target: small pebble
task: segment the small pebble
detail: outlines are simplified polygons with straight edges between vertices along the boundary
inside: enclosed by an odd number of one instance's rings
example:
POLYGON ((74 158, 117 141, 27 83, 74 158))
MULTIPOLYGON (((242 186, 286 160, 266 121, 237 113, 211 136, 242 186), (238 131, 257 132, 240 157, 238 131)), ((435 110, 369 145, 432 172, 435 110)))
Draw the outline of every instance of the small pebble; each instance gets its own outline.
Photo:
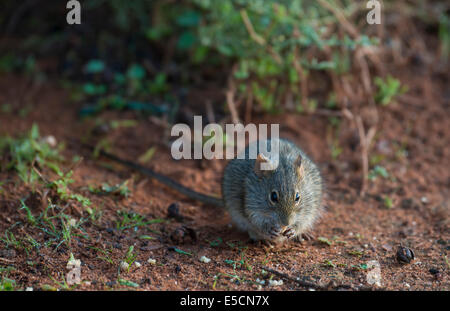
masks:
POLYGON ((204 263, 208 263, 212 260, 211 259, 206 257, 207 256, 202 256, 199 260, 199 261, 204 263))
POLYGON ((135 265, 137 268, 141 267, 141 263, 140 263, 136 261, 135 264, 135 265))
POLYGON ((150 258, 146 261, 151 264, 156 264, 156 260, 151 258, 150 258))
POLYGON ((269 286, 279 286, 283 285, 283 280, 278 280, 280 281, 274 280, 269 280, 269 286))
POLYGON ((433 275, 435 275, 439 273, 439 270, 434 268, 430 268, 432 269, 429 269, 429 272, 433 275))
POLYGON ((56 147, 57 143, 56 138, 54 136, 50 135, 44 138, 45 142, 52 147, 56 147))
POLYGON ((81 266, 81 260, 77 259, 72 259, 68 261, 66 268, 69 269, 80 268, 81 266))
POLYGON ((121 270, 125 270, 129 268, 129 264, 126 262, 122 261, 120 264, 120 266, 121 270))
POLYGON ((24 290, 27 291, 34 291, 33 287, 28 287, 24 290))

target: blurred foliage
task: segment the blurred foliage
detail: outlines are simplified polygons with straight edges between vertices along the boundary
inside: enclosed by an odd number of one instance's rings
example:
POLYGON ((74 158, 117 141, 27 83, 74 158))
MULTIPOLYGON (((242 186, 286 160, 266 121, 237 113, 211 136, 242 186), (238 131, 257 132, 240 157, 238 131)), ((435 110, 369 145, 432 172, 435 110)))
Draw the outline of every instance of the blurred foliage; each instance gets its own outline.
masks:
MULTIPOLYGON (((82 1, 82 25, 67 25, 64 17, 67 12, 65 1, 47 0, 45 6, 39 6, 37 0, 29 0, 19 4, 13 0, 4 0, 0 23, 5 35, 20 38, 20 48, 0 54, 0 73, 18 70, 36 72, 36 60, 57 58, 57 66, 49 70, 63 78, 62 83, 71 90, 73 100, 89 103, 81 110, 81 116, 89 116, 106 109, 131 110, 146 114, 171 114, 188 90, 211 82, 220 87, 230 87, 229 82, 235 87, 235 96, 241 99, 252 97, 263 111, 276 112, 286 107, 297 112, 314 111, 319 105, 333 110, 339 107, 339 99, 331 86, 331 76, 352 74, 355 51, 360 47, 379 44, 378 39, 364 34, 374 34, 365 21, 367 10, 364 2, 328 0, 319 1, 303 0, 188 0, 178 1, 156 0, 151 1, 95 0, 82 1), (342 26, 341 17, 352 21, 362 35, 349 36, 342 26), (323 94, 320 83, 308 83, 307 91, 315 95, 302 94, 302 80, 321 81, 329 86, 329 94, 323 94), (335 9, 333 13, 327 5, 335 9)), ((399 91, 394 80, 388 78, 387 85, 380 80, 376 83, 380 91, 375 98, 385 104, 399 91)), ((448 54, 448 16, 443 12, 437 22, 443 55, 448 54)), ((424 3, 414 0, 410 6, 422 7, 424 3)), ((385 1, 387 6, 395 2, 385 1)))

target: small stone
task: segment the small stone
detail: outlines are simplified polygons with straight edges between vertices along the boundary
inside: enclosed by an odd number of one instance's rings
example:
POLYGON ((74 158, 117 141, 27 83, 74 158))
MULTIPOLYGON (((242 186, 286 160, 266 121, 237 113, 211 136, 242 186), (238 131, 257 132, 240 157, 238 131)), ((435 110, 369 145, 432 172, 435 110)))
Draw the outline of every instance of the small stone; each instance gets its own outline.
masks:
POLYGON ((269 286, 279 286, 283 285, 283 280, 269 280, 269 286))
POLYGON ((207 256, 202 256, 199 260, 199 261, 204 263, 208 263, 212 260, 211 259, 206 257, 207 256))
POLYGON ((392 251, 392 246, 388 244, 383 244, 382 247, 382 249, 389 252, 392 251))
POLYGON ((170 238, 175 244, 182 244, 195 242, 197 239, 197 234, 195 230, 189 227, 185 226, 181 226, 177 228, 171 233, 170 238))
POLYGON ((27 291, 34 291, 33 287, 28 287, 24 290, 27 291))
POLYGON ((152 258, 150 258, 146 261, 150 264, 156 264, 156 260, 152 258))
POLYGON ((73 258, 71 258, 67 263, 66 268, 69 269, 75 269, 75 268, 79 269, 81 266, 81 260, 73 258))
POLYGON ((116 283, 116 281, 114 280, 112 281, 106 282, 106 285, 110 287, 113 287, 116 283))
POLYGON ((134 263, 137 268, 141 267, 141 263, 140 263, 136 261, 135 263, 134 263))
POLYGON ((173 218, 177 220, 178 221, 182 222, 184 219, 180 212, 179 205, 178 203, 173 203, 171 204, 170 204, 167 211, 168 215, 168 218, 173 218))
POLYGON ((424 204, 428 204, 429 202, 428 198, 424 196, 421 198, 421 202, 424 204))
POLYGON ((417 205, 416 201, 412 198, 406 198, 402 200, 400 204, 401 208, 406 209, 416 208, 417 206, 417 205))
POLYGON ((127 270, 129 268, 129 264, 127 262, 123 261, 120 263, 120 269, 123 270, 127 270))
POLYGON ((435 275, 439 273, 439 270, 434 268, 430 268, 432 269, 429 269, 429 272, 433 275, 435 275))
POLYGON ((57 143, 57 141, 55 137, 51 135, 47 136, 44 139, 45 142, 52 147, 56 147, 57 143))

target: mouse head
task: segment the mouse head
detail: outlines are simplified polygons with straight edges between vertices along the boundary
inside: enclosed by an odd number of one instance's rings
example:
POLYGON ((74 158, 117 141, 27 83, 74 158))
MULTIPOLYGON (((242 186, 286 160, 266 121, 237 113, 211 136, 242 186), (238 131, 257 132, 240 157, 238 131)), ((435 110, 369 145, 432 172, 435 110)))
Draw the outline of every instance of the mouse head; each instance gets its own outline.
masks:
POLYGON ((271 160, 260 153, 255 161, 254 172, 246 183, 246 204, 248 213, 256 222, 264 220, 273 224, 277 227, 282 228, 293 224, 295 220, 295 216, 300 212, 302 199, 302 177, 304 173, 304 167, 301 155, 297 154, 291 156, 279 158, 279 162, 277 168, 272 170, 261 170, 261 163, 270 163, 271 160))

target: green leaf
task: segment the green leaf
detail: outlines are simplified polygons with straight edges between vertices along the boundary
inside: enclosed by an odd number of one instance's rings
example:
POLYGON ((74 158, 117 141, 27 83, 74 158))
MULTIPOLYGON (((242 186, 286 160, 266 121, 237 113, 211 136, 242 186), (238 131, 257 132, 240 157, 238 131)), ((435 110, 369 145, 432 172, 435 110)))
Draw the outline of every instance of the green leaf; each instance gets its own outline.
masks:
POLYGON ((174 246, 173 250, 178 253, 181 254, 185 255, 192 256, 192 254, 188 252, 182 250, 175 247, 174 246))
POLYGON ((93 59, 86 64, 85 69, 86 72, 92 74, 103 72, 104 68, 105 70, 105 65, 103 61, 95 59, 93 59))
POLYGON ((144 68, 141 65, 137 64, 132 64, 128 69, 126 74, 129 79, 136 80, 141 80, 146 77, 146 72, 144 68))
POLYGON ((181 50, 186 50, 193 46, 194 42, 195 44, 196 39, 195 35, 190 31, 184 31, 180 36, 177 43, 177 48, 181 50))
POLYGON ((176 21, 177 25, 184 27, 191 27, 196 26, 200 23, 201 17, 201 15, 197 12, 192 10, 188 10, 176 18, 176 21))
POLYGON ((119 278, 118 281, 120 285, 121 285, 137 288, 139 287, 139 284, 136 283, 128 280, 122 279, 119 278))

